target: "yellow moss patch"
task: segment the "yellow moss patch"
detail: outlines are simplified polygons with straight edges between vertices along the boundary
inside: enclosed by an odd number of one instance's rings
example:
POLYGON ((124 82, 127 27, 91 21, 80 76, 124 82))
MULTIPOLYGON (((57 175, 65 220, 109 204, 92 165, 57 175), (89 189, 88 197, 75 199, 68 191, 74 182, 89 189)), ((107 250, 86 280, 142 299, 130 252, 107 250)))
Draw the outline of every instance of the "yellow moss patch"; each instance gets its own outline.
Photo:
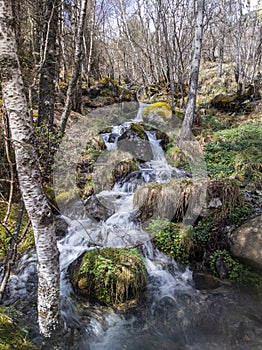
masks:
POLYGON ((165 118, 169 117, 172 112, 171 108, 169 104, 165 102, 157 102, 150 105, 144 109, 144 115, 148 115, 151 111, 155 112, 155 113, 160 115, 160 116, 165 118))

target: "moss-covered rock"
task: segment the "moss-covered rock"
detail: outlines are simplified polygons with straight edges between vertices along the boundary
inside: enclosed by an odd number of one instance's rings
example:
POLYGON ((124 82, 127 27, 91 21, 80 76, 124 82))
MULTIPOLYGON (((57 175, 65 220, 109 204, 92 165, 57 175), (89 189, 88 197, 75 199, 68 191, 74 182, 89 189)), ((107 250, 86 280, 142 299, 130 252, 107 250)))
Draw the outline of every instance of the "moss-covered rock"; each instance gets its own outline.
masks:
POLYGON ((119 137, 118 142, 118 149, 123 152, 127 152, 131 154, 133 158, 142 161, 146 161, 151 160, 153 156, 151 147, 143 125, 139 124, 132 123, 128 129, 119 137))
POLYGON ((236 112, 237 111, 241 111, 250 113, 254 108, 256 104, 252 103, 254 98, 258 99, 260 97, 258 93, 254 94, 254 85, 250 85, 245 89, 244 93, 240 93, 238 92, 230 95, 220 94, 214 97, 212 101, 211 100, 211 105, 219 110, 236 112))
POLYGON ((253 289, 255 291, 261 296, 262 294, 262 277, 261 272, 252 269, 231 256, 227 250, 216 250, 210 257, 210 267, 215 276, 219 276, 219 278, 231 280, 238 283, 248 287, 249 289, 253 289))
POLYGON ((126 176, 130 173, 134 171, 139 170, 139 166, 137 161, 133 159, 128 159, 130 160, 124 160, 119 162, 115 167, 113 171, 113 182, 115 183, 126 176))
POLYGON ((166 159, 169 164, 175 167, 178 167, 183 168, 184 165, 187 161, 186 157, 184 153, 178 145, 174 142, 173 143, 169 143, 166 150, 166 159))
POLYGON ((159 116, 165 120, 169 118, 172 113, 172 112, 171 108, 169 104, 165 102, 158 102, 151 104, 147 107, 144 110, 143 114, 146 119, 146 117, 148 118, 154 114, 158 115, 159 116))
POLYGON ((151 234, 153 238, 153 242, 156 248, 165 253, 175 258, 179 263, 183 264, 187 264, 189 260, 189 255, 191 243, 192 226, 187 226, 181 223, 173 223, 166 219, 158 219, 151 221, 147 229, 151 234))
POLYGON ((136 249, 127 249, 106 248, 99 250, 93 250, 85 253, 74 263, 70 265, 69 270, 73 287, 78 295, 91 302, 98 302, 105 305, 112 305, 117 306, 121 304, 133 301, 137 301, 146 283, 146 271, 144 262, 141 256, 136 249))

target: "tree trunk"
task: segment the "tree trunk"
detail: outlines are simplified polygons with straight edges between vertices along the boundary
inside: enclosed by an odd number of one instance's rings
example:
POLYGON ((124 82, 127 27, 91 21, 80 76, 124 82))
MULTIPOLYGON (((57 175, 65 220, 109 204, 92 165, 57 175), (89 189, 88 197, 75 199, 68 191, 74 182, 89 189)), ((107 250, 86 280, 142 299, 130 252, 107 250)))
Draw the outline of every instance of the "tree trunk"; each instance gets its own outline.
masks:
POLYGON ((56 43, 58 24, 58 0, 46 0, 45 8, 46 8, 42 47, 42 59, 40 72, 39 91, 38 118, 38 125, 40 125, 45 121, 48 126, 50 131, 52 130, 54 118, 55 92, 55 84, 57 60, 56 43))
POLYGON ((60 316, 59 289, 59 254, 56 243, 55 230, 52 213, 45 196, 42 187, 34 143, 33 129, 31 123, 27 110, 27 102, 24 94, 22 77, 18 60, 14 28, 13 29, 14 22, 11 12, 11 0, 0 0, 0 75, 4 105, 7 111, 8 119, 10 127, 12 141, 15 151, 17 170, 20 188, 27 211, 32 223, 35 239, 36 248, 38 260, 38 316, 40 332, 46 337, 50 337, 59 325, 60 316))
POLYGON ((59 127, 62 133, 64 133, 66 126, 67 121, 70 114, 71 109, 72 105, 72 99, 74 94, 74 90, 76 87, 80 72, 81 72, 81 64, 83 37, 83 33, 86 15, 87 4, 87 0, 81 0, 81 8, 80 19, 77 28, 76 42, 74 56, 74 64, 72 70, 72 76, 68 87, 66 100, 64 110, 60 120, 59 127))
POLYGON ((185 112, 185 115, 182 126, 181 137, 183 139, 190 139, 192 136, 192 128, 194 119, 194 115, 196 106, 196 100, 198 85, 198 81, 200 64, 202 44, 203 25, 204 9, 205 5, 203 0, 197 0, 197 14, 195 31, 194 48, 194 52, 192 61, 191 70, 189 89, 188 99, 185 112))

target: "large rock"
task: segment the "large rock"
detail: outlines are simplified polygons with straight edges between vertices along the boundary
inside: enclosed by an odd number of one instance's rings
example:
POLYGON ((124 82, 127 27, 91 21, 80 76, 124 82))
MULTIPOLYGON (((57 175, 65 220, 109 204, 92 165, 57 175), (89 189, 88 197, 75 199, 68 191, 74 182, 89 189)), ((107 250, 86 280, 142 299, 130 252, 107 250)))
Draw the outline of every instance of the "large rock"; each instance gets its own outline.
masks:
POLYGON ((101 304, 119 306, 123 303, 133 302, 137 301, 142 291, 145 287, 147 278, 145 265, 142 257, 136 249, 105 248, 98 250, 91 250, 84 253, 74 262, 69 267, 69 277, 75 291, 82 299, 101 304))
POLYGON ((128 152, 132 155, 134 159, 138 159, 141 161, 150 161, 153 157, 151 146, 145 131, 144 126, 140 124, 136 124, 132 123, 129 129, 124 132, 118 139, 118 149, 124 152, 128 152))
POLYGON ((232 255, 249 264, 252 266, 262 269, 262 214, 247 221, 233 232, 230 237, 230 250, 232 255))

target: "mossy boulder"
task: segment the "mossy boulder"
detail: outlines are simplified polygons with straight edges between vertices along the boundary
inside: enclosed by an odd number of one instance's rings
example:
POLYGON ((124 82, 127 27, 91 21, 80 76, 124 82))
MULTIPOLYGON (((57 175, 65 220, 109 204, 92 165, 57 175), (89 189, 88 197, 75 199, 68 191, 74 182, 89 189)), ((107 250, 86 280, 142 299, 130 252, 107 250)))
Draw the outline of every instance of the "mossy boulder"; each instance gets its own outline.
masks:
POLYGON ((151 221, 147 229, 151 234, 153 238, 153 242, 156 248, 168 255, 175 257, 176 261, 182 264, 187 264, 189 260, 189 254, 191 243, 191 237, 192 227, 188 225, 188 226, 181 223, 175 223, 171 222, 167 219, 159 219, 151 221))
POLYGON ((187 163, 187 159, 184 153, 178 145, 174 142, 170 143, 169 143, 166 148, 166 159, 169 164, 175 167, 183 167, 184 164, 187 163))
POLYGON ((162 130, 163 129, 163 125, 172 119, 172 112, 171 108, 169 104, 165 102, 157 102, 150 105, 144 109, 143 116, 144 121, 149 124, 153 126, 162 130))
POLYGON ((261 270, 262 270, 262 214, 248 220, 235 230, 230 236, 230 250, 231 254, 246 263, 261 270))
POLYGON ((152 150, 150 144, 143 125, 139 124, 132 123, 128 129, 119 137, 118 142, 118 149, 121 151, 130 153, 134 159, 137 159, 141 161, 147 161, 153 159, 152 150))
POLYGON ((121 179, 125 177, 130 173, 134 171, 139 170, 139 166, 137 161, 133 159, 128 159, 130 160, 124 160, 119 162, 115 167, 113 171, 113 182, 115 183, 119 181, 121 179))
POLYGON ((211 102, 211 106, 216 108, 216 109, 228 112, 230 111, 235 112, 241 111, 246 112, 250 112, 254 109, 255 105, 253 102, 254 98, 255 99, 261 98, 258 92, 255 93, 254 86, 250 85, 245 89, 244 93, 237 92, 233 94, 230 95, 220 94, 214 97, 211 102))
POLYGON ((69 274, 74 289, 79 296, 91 302, 98 302, 104 305, 108 305, 119 306, 124 303, 129 303, 137 301, 146 284, 146 268, 142 257, 136 249, 127 249, 105 248, 98 250, 92 250, 85 253, 72 264, 69 266, 69 274))

